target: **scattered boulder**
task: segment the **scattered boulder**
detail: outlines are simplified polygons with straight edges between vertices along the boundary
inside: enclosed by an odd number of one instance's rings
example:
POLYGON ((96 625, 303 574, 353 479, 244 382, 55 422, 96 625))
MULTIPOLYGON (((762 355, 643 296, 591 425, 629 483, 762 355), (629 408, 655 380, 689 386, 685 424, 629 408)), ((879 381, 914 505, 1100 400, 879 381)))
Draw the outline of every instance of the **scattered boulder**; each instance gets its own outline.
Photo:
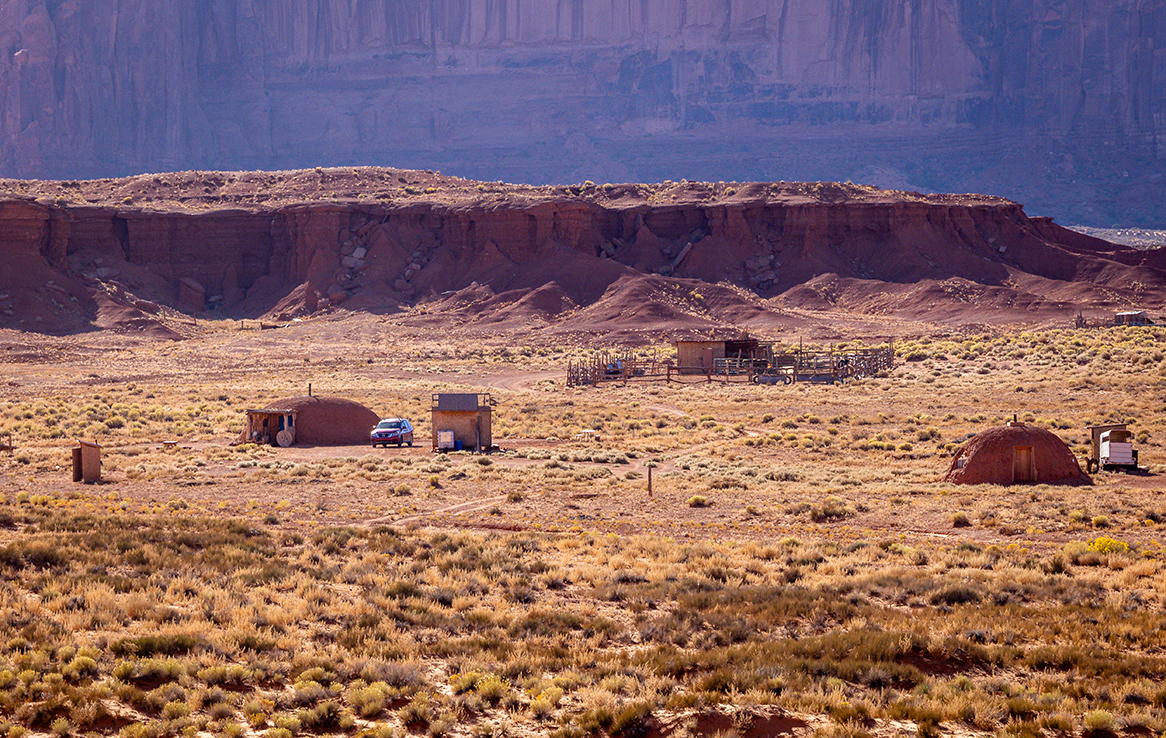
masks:
POLYGON ((206 292, 202 284, 190 277, 184 277, 179 280, 178 308, 184 312, 191 313, 200 312, 205 308, 206 292))

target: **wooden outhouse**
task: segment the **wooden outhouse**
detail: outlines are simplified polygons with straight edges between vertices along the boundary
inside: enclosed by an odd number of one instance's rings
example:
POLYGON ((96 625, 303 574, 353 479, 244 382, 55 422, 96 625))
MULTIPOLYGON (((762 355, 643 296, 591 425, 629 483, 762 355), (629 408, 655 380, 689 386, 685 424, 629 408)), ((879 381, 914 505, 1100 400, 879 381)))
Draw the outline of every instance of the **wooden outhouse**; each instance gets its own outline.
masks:
POLYGON ((100 454, 101 446, 95 442, 78 441, 79 446, 73 449, 72 456, 73 482, 95 483, 101 480, 101 463, 100 454))
POLYGON ((434 450, 451 443, 455 450, 471 450, 478 451, 488 449, 492 446, 492 408, 495 403, 489 394, 465 393, 437 393, 432 395, 431 423, 432 443, 434 450), (446 443, 438 444, 443 439, 446 443))

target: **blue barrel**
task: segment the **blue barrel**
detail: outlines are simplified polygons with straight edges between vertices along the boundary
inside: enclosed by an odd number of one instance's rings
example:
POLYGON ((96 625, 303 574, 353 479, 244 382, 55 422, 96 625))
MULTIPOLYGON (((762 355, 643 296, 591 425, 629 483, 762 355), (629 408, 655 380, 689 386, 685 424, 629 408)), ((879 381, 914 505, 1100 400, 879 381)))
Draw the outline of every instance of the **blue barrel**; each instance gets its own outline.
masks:
POLYGON ((459 451, 463 451, 463 441, 459 439, 454 441, 454 450, 459 451))

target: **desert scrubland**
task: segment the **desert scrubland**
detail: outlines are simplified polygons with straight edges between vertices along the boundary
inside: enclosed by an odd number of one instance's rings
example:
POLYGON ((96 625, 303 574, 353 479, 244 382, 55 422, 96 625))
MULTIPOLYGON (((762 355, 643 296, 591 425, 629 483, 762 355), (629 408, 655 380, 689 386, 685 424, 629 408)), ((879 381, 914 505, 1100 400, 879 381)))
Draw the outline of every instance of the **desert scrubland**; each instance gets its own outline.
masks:
MULTIPOLYGON (((1163 645, 1163 429, 1161 328, 963 330, 898 340, 895 370, 837 386, 643 382, 590 388, 565 388, 564 366, 597 350, 582 344, 396 339, 376 316, 347 313, 267 331, 241 330, 238 321, 200 321, 177 343, 103 332, 60 338, 5 330, 0 339, 7 386, 0 407, 0 433, 11 433, 15 452, 0 456, 0 713, 7 736, 76 734, 256 736, 328 735, 882 735, 1003 734, 1019 736, 1158 734, 1166 729, 1163 645), (1084 460, 1090 423, 1131 422, 1143 472, 1098 472, 1078 485, 954 486, 940 480, 961 441, 1014 416, 1057 433, 1084 460), (419 427, 414 448, 234 446, 246 409, 304 394, 310 381, 316 394, 358 400, 382 415, 405 415, 419 427), (428 444, 430 395, 444 391, 489 392, 496 399, 493 454, 434 454, 428 444), (102 444, 103 481, 73 484, 69 452, 77 438, 102 444), (601 442, 574 440, 581 430, 598 430, 601 442)), ((636 349, 667 356, 665 345, 636 349)))

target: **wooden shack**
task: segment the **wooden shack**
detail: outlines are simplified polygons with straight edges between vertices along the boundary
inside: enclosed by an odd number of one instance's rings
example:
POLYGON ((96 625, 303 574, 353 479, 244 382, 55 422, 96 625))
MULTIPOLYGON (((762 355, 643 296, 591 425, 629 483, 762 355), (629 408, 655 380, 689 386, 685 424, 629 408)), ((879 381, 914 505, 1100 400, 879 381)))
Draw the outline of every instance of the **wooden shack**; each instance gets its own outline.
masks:
POLYGON ((678 372, 682 374, 696 374, 705 373, 713 368, 715 358, 725 358, 725 342, 721 340, 679 340, 675 343, 677 354, 677 362, 678 372))
POLYGON ((677 355, 677 370, 679 374, 732 373, 747 373, 750 365, 762 368, 770 365, 773 359, 772 343, 748 338, 738 339, 715 339, 677 340, 675 344, 677 355))
POLYGON ((432 444, 434 449, 439 449, 439 434, 452 434, 453 448, 478 451, 488 449, 492 446, 492 408, 495 403, 489 394, 465 393, 434 393, 432 397, 431 422, 432 444))
POLYGON ((72 450, 72 461, 73 481, 91 484, 101 480, 101 446, 95 442, 78 441, 78 446, 72 450))
POLYGON ((247 419, 246 426, 242 435, 246 441, 262 445, 278 445, 282 447, 289 447, 295 443, 295 420, 297 412, 291 409, 250 409, 246 411, 247 419))
POLYGON ((1149 317, 1146 311, 1124 311, 1116 313, 1113 324, 1115 326, 1140 326, 1153 325, 1153 321, 1149 317))

